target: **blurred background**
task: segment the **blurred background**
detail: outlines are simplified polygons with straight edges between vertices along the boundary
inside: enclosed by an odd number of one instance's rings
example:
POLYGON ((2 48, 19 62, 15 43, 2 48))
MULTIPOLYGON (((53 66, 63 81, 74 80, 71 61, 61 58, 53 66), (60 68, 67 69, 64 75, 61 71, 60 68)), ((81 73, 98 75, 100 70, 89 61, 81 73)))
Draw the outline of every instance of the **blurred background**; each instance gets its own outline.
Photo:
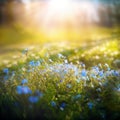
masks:
POLYGON ((119 12, 120 1, 118 0, 0 0, 0 25, 8 25, 18 22, 16 23, 21 23, 25 25, 33 25, 40 28, 47 27, 47 29, 58 27, 68 27, 78 28, 85 25, 87 26, 92 24, 110 27, 114 25, 120 24, 120 10, 119 12))
POLYGON ((73 34, 72 39, 79 39, 80 30, 84 31, 85 30, 91 27, 103 27, 110 28, 114 26, 119 26, 120 24, 120 13, 119 9, 120 5, 120 1, 118 0, 0 0, 0 27, 6 27, 11 28, 15 27, 19 29, 31 29, 31 27, 34 32, 39 32, 46 35, 42 37, 47 37, 55 40, 58 39, 70 39, 72 38, 68 35, 73 34))
POLYGON ((118 37, 120 32, 120 9, 119 11, 120 5, 120 0, 0 0, 0 52, 1 56, 8 56, 8 53, 13 52, 17 49, 21 47, 25 47, 31 45, 42 45, 47 43, 64 42, 73 42, 77 44, 82 44, 92 40, 96 41, 98 40, 111 39, 114 37, 118 37))

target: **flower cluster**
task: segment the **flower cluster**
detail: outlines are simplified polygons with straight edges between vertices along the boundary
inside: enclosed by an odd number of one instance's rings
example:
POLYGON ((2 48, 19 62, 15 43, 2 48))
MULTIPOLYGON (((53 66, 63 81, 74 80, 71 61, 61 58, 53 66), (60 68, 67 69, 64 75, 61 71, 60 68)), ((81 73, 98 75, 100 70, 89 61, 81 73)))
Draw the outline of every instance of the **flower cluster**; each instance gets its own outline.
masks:
MULTIPOLYGON (((115 94, 120 92, 120 73, 119 69, 113 69, 113 67, 111 67, 106 63, 103 64, 101 63, 91 67, 88 67, 83 63, 79 61, 76 65, 65 58, 62 54, 58 54, 58 58, 63 60, 57 62, 53 62, 55 61, 51 58, 43 59, 44 62, 41 61, 41 59, 34 60, 29 60, 28 62, 18 69, 13 71, 9 68, 5 68, 2 70, 3 76, 2 74, 3 81, 2 85, 11 87, 11 90, 7 92, 9 93, 7 94, 11 94, 15 93, 19 98, 22 98, 17 101, 22 101, 21 103, 25 104, 26 109, 31 106, 34 107, 37 105, 36 109, 41 109, 39 108, 47 109, 51 112, 52 111, 59 111, 59 109, 61 114, 62 114, 67 111, 73 111, 70 113, 72 116, 72 112, 75 110, 79 110, 78 111, 81 115, 85 108, 87 112, 95 111, 94 110, 100 108, 98 107, 103 107, 102 104, 106 98, 105 97, 101 95, 106 95, 106 97, 110 90, 110 92, 115 94), (46 108, 43 107, 43 104, 48 107, 46 108), (12 83, 14 87, 11 85, 12 83), (23 98, 24 102, 22 100, 23 98)), ((99 113, 103 117, 106 115, 103 111, 99 113)), ((25 51, 25 54, 27 54, 27 51, 25 51)), ((88 113, 83 113, 86 114, 88 113)))

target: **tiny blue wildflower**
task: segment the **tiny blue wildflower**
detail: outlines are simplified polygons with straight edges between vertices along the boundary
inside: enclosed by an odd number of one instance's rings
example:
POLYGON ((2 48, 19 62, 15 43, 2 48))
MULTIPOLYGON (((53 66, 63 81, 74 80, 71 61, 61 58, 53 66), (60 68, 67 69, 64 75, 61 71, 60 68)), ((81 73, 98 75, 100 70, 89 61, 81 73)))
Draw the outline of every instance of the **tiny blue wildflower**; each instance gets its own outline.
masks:
POLYGON ((40 61, 36 61, 35 65, 38 66, 40 66, 40 61))
POLYGON ((97 72, 99 72, 99 67, 95 66, 91 68, 97 72))
POLYGON ((35 62, 34 61, 30 61, 29 64, 31 66, 35 66, 35 62))
POLYGON ((6 75, 7 74, 9 73, 9 69, 8 68, 4 68, 3 71, 6 75))
POLYGON ((27 79, 23 79, 21 83, 22 84, 28 83, 28 80, 27 79))
POLYGON ((60 83, 64 82, 62 81, 64 80, 60 80, 60 83))
POLYGON ((87 104, 90 110, 91 109, 93 108, 93 103, 92 102, 88 102, 87 104))
POLYGON ((9 76, 8 78, 8 75, 6 75, 3 77, 4 81, 8 80, 9 76))
POLYGON ((18 94, 21 94, 19 95, 24 94, 28 94, 32 92, 28 86, 17 86, 16 90, 18 94))
POLYGON ((120 88, 118 88, 117 91, 120 92, 120 88))
POLYGON ((28 98, 29 102, 34 103, 38 102, 39 101, 39 97, 37 96, 31 96, 28 98))
POLYGON ((22 94, 22 86, 17 86, 16 90, 18 94, 22 94))
POLYGON ((99 76, 102 77, 104 76, 103 70, 99 71, 99 76))
POLYGON ((78 99, 82 97, 81 96, 79 93, 78 95, 74 96, 74 99, 78 99))
POLYGON ((81 76, 84 77, 86 77, 87 73, 85 69, 84 68, 81 72, 81 76))
POLYGON ((60 104, 60 109, 63 111, 66 106, 66 104, 67 103, 63 102, 60 104))
POLYGON ((81 63, 81 65, 84 69, 85 68, 85 64, 81 63))
POLYGON ((56 102, 55 101, 51 101, 50 103, 52 107, 55 107, 56 106, 56 102))
POLYGON ((120 75, 118 71, 114 71, 113 75, 114 73, 114 76, 119 76, 120 75))
POLYGON ((40 66, 40 61, 36 61, 36 62, 32 60, 32 61, 29 62, 29 65, 33 67, 38 66, 40 66))

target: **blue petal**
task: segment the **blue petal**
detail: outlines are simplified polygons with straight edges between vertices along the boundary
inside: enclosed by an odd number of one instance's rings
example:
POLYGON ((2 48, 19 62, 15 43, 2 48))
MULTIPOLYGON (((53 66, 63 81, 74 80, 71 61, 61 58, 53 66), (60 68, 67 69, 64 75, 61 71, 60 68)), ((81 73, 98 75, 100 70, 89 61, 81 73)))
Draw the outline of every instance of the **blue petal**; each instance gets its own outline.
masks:
POLYGON ((8 68, 4 68, 3 71, 6 75, 7 74, 9 73, 9 69, 8 68))
POLYGON ((51 101, 51 103, 50 103, 52 107, 55 107, 56 106, 56 102, 55 101, 51 101))
POLYGON ((27 79, 23 79, 21 83, 23 84, 28 83, 28 80, 27 79))
POLYGON ((17 86, 16 90, 18 94, 22 94, 22 86, 17 86))
POLYGON ((66 103, 62 102, 64 103, 61 103, 60 108, 65 108, 66 107, 66 103))
POLYGON ((93 103, 92 102, 88 102, 87 104, 90 110, 91 109, 93 108, 93 103))
POLYGON ((38 102, 39 101, 39 97, 37 96, 31 96, 28 98, 29 102, 34 103, 38 102))
POLYGON ((28 86, 17 86, 16 90, 18 94, 27 94, 32 93, 32 92, 28 86))
POLYGON ((87 73, 85 69, 84 68, 81 72, 81 75, 84 77, 86 77, 87 73))

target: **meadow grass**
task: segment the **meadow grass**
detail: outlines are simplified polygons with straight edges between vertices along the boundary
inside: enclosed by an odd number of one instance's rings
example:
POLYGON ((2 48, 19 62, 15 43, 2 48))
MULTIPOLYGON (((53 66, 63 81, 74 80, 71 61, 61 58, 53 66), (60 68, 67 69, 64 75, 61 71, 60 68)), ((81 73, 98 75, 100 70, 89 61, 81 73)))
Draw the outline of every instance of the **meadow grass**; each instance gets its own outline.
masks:
MULTIPOLYGON (((78 42, 72 40, 70 41, 61 41, 51 42, 50 40, 46 41, 40 45, 32 45, 31 46, 32 42, 27 43, 26 36, 32 40, 35 38, 30 37, 31 33, 21 37, 24 38, 19 38, 19 36, 13 37, 16 31, 12 30, 8 35, 6 31, 7 36, 3 35, 3 39, 6 41, 0 44, 5 46, 0 50, 4 52, 1 52, 0 77, 0 115, 1 119, 26 119, 65 120, 89 120, 93 119, 102 120, 116 120, 120 118, 120 53, 120 38, 112 35, 113 30, 108 32, 103 30, 99 31, 99 34, 90 34, 86 37, 81 37, 78 45, 78 42), (11 36, 15 42, 17 38, 24 40, 17 42, 12 46, 10 46, 9 42, 9 37, 11 36), (25 42, 25 46, 20 47, 19 45, 23 45, 25 42), (89 36, 94 36, 94 40, 92 37, 89 36), (8 51, 5 52, 6 48, 8 51), (102 39, 105 37, 106 39, 102 39), (111 39, 107 38, 111 37, 111 39)), ((40 39, 38 36, 36 39, 40 39)), ((38 44, 38 42, 35 43, 38 44)))

